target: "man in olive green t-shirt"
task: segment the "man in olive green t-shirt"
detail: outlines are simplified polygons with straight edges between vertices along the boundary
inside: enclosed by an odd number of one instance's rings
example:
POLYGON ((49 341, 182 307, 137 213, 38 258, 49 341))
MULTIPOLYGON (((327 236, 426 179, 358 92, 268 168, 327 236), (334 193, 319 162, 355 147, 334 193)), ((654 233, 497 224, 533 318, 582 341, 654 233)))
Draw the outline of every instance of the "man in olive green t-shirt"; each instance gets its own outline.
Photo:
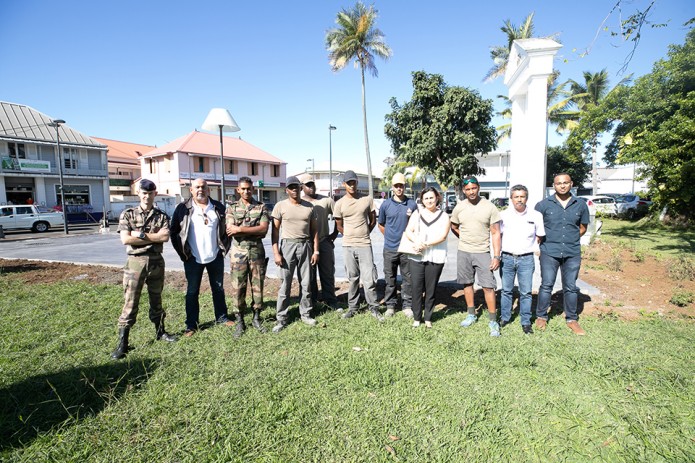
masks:
POLYGON ((362 284, 366 300, 372 315, 380 321, 384 321, 378 309, 378 302, 376 292, 376 281, 377 273, 373 261, 370 233, 376 225, 376 216, 373 197, 361 194, 357 189, 358 182, 357 175, 349 169, 344 175, 343 184, 347 194, 336 202, 334 213, 337 228, 343 235, 343 248, 345 264, 349 280, 348 301, 348 310, 342 318, 349 318, 355 315, 359 308, 359 285, 362 284))
POLYGON ((500 329, 496 319, 496 281, 493 272, 499 268, 501 257, 501 237, 499 223, 501 219, 498 209, 489 201, 479 195, 479 184, 476 177, 470 176, 463 179, 463 189, 466 199, 458 203, 451 215, 451 230, 459 239, 457 258, 457 279, 459 283, 463 284, 464 296, 467 306, 467 315, 460 325, 464 327, 469 327, 476 321, 473 285, 477 274, 479 284, 483 290, 488 311, 490 335, 495 337, 500 335, 500 329), (490 244, 492 244, 493 256, 490 256, 490 244))
POLYGON ((288 310, 292 279, 296 269, 298 273, 302 293, 299 307, 301 319, 305 324, 312 326, 316 325, 316 320, 309 315, 312 309, 310 282, 311 266, 316 265, 319 256, 316 213, 312 204, 300 198, 300 191, 301 185, 296 176, 289 176, 286 182, 286 191, 288 198, 276 204, 271 214, 273 225, 271 237, 275 263, 279 270, 279 276, 282 281, 277 300, 277 323, 273 329, 275 333, 279 332, 287 326, 288 310))

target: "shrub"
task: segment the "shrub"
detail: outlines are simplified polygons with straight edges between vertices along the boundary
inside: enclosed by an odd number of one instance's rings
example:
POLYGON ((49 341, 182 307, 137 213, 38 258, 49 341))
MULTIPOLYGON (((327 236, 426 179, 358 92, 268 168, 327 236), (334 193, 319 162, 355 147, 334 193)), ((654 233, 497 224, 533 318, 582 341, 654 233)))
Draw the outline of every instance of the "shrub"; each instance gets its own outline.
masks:
POLYGON ((677 259, 669 261, 668 274, 671 279, 678 280, 695 280, 695 261, 688 257, 681 255, 677 259))
POLYGON ((689 291, 684 291, 678 290, 673 293, 671 298, 669 302, 677 306, 681 307, 685 307, 692 303, 695 299, 695 295, 689 291))
POLYGON ((641 263, 645 261, 646 257, 645 252, 642 250, 636 250, 634 253, 635 259, 636 261, 641 263))
POLYGON ((609 258, 607 264, 609 270, 618 272, 622 270, 623 263, 620 249, 613 249, 609 258))

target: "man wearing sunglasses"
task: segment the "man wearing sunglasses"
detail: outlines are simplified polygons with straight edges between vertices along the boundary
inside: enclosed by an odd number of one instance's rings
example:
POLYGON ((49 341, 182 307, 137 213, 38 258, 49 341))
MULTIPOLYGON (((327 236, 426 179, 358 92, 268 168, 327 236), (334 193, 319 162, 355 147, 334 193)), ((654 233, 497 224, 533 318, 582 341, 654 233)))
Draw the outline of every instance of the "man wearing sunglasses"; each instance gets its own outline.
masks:
POLYGON ((451 230, 459 239, 457 259, 457 279, 459 283, 463 284, 464 298, 467 305, 467 315, 460 325, 467 328, 477 321, 473 285, 477 274, 478 283, 482 287, 488 311, 490 336, 496 337, 501 335, 496 313, 496 280, 493 272, 499 268, 501 259, 501 253, 500 214, 496 206, 479 194, 480 187, 477 178, 472 175, 463 179, 463 191, 466 199, 458 203, 451 215, 451 230), (490 251, 490 245, 494 253, 491 258, 490 251))
POLYGON ((200 309, 199 294, 203 274, 206 269, 211 289, 216 323, 232 327, 235 323, 229 319, 224 290, 224 260, 230 244, 225 225, 225 205, 209 197, 210 191, 206 180, 197 177, 189 188, 191 196, 184 202, 177 205, 173 215, 171 227, 171 239, 174 248, 183 262, 187 284, 185 303, 186 316, 184 336, 190 337, 198 330, 200 309))

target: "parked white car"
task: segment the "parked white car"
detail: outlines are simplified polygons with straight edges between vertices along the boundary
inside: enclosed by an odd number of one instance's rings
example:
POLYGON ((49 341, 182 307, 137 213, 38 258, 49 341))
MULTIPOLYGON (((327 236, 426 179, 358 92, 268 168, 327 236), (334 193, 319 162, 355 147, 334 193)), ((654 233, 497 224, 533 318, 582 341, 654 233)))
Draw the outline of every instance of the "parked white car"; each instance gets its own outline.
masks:
POLYGON ((0 207, 0 224, 4 230, 30 229, 35 232, 44 232, 53 227, 61 227, 64 225, 63 214, 60 212, 50 212, 33 205, 6 205, 0 207))
POLYGON ((587 203, 591 202, 595 208, 596 212, 606 215, 610 215, 612 216, 617 215, 618 210, 617 209, 616 200, 609 196, 603 196, 599 195, 597 196, 580 196, 580 198, 585 199, 587 203))

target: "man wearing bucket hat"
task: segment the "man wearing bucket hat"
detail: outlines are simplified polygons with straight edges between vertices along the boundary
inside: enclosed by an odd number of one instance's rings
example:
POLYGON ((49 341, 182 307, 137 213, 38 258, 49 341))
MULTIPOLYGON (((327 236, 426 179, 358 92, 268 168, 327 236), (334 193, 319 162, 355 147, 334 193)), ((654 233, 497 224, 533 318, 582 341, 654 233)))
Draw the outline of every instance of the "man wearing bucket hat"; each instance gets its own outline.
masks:
POLYGON ((398 300, 396 277, 399 267, 402 281, 401 288, 401 296, 403 313, 408 317, 413 317, 412 307, 411 278, 408 254, 398 252, 400 241, 413 211, 417 209, 417 202, 405 195, 405 176, 401 173, 396 173, 391 180, 393 196, 385 200, 379 209, 378 224, 379 229, 384 236, 383 257, 383 268, 385 279, 385 291, 384 302, 387 309, 384 316, 389 317, 394 316, 398 300))

